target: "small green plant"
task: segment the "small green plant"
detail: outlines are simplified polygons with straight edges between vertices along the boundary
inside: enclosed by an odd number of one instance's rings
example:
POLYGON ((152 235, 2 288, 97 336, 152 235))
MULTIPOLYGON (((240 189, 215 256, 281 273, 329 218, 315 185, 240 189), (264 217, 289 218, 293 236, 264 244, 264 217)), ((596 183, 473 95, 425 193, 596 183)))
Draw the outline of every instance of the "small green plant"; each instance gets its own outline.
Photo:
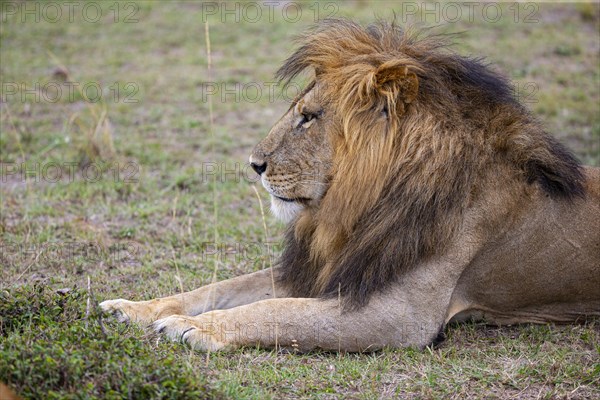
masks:
POLYGON ((119 326, 109 320, 103 320, 89 292, 76 289, 55 291, 44 285, 25 286, 17 290, 0 292, 0 380, 8 383, 24 398, 64 399, 75 398, 98 399, 144 398, 183 399, 213 398, 219 396, 207 386, 203 373, 190 367, 173 347, 180 347, 169 343, 138 339, 143 335, 138 329, 119 326))

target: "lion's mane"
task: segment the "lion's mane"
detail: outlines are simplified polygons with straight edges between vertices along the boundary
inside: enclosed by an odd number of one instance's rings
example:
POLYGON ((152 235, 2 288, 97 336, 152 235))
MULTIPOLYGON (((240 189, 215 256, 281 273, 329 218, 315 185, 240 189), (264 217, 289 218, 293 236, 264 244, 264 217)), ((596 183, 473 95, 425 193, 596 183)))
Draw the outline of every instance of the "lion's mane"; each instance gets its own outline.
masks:
POLYGON ((306 209, 289 227, 281 260, 282 280, 297 297, 342 297, 348 309, 365 305, 373 293, 383 290, 420 262, 442 252, 461 226, 464 214, 487 169, 502 164, 519 171, 525 184, 537 184, 553 198, 567 200, 584 194, 581 167, 573 156, 544 130, 515 97, 508 81, 479 60, 460 56, 448 49, 445 36, 423 36, 422 32, 404 31, 394 23, 380 21, 366 28, 346 20, 327 20, 299 38, 302 44, 285 62, 276 75, 287 82, 311 67, 321 88, 320 96, 327 100, 344 127, 342 137, 335 142, 335 153, 329 188, 317 209, 306 209), (393 77, 407 73, 417 75, 418 88, 393 77), (384 107, 390 117, 383 126, 378 115, 384 107), (414 99, 404 96, 412 91, 414 99), (379 79, 387 74, 391 79, 379 79))

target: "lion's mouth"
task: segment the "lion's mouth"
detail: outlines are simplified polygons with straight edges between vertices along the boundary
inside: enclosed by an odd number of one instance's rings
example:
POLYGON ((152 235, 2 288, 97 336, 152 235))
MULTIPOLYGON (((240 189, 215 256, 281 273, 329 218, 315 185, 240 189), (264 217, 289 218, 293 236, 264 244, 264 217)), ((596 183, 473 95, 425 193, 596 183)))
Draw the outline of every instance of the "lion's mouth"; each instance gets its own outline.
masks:
POLYGON ((312 199, 302 197, 292 198, 287 198, 275 195, 272 196, 282 201, 291 203, 295 202, 299 202, 304 203, 309 201, 312 199))

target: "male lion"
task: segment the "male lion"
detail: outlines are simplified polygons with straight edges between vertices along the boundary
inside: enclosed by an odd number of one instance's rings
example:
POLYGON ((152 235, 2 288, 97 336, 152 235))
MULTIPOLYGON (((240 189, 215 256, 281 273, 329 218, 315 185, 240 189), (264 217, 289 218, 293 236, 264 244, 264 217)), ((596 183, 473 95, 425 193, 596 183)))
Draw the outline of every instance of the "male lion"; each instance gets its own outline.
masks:
POLYGON ((571 153, 549 135, 512 94, 509 83, 478 60, 462 57, 444 48, 439 37, 418 38, 392 23, 380 22, 365 28, 347 20, 327 20, 302 37, 302 45, 277 72, 277 78, 288 81, 309 67, 315 72, 313 81, 255 149, 249 159, 272 198, 273 213, 290 222, 284 251, 279 266, 165 298, 138 302, 123 300, 104 301, 100 307, 125 319, 148 325, 199 350, 216 350, 251 345, 356 351, 430 344, 449 321, 476 318, 495 324, 570 322, 600 316, 600 169, 581 167, 571 153))

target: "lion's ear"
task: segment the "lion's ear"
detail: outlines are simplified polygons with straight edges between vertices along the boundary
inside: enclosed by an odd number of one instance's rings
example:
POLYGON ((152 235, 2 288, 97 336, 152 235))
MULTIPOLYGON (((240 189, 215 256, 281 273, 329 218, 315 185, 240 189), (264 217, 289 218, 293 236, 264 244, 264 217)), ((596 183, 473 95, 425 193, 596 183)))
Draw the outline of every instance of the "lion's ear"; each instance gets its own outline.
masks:
POLYGON ((379 66, 375 74, 376 86, 380 93, 386 95, 393 94, 400 103, 409 104, 415 99, 418 93, 418 80, 417 75, 406 66, 395 61, 388 61, 379 66))

